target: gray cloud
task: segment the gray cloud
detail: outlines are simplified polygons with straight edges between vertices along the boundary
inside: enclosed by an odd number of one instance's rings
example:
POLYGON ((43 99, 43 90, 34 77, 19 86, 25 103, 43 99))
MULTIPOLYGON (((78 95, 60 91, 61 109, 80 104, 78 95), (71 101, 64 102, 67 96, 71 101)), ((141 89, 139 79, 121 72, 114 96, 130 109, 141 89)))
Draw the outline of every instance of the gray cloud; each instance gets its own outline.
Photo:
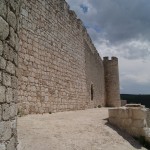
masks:
POLYGON ((150 14, 149 16, 150 8, 150 1, 148 0, 88 0, 67 0, 71 6, 71 8, 75 10, 78 15, 83 21, 86 26, 88 26, 88 31, 95 45, 101 56, 110 56, 114 55, 118 57, 119 56, 121 89, 122 93, 143 93, 148 94, 150 91, 150 68, 149 70, 150 62, 150 14), (84 13, 80 7, 82 3, 84 6, 88 7, 88 12, 84 13))
POLYGON ((150 1, 146 0, 94 0, 96 1, 89 0, 89 2, 92 7, 92 8, 96 10, 96 15, 95 13, 93 18, 91 15, 87 16, 86 15, 86 20, 89 24, 92 22, 97 25, 104 30, 102 31, 105 32, 109 41, 113 42, 117 42, 134 39, 141 39, 139 38, 145 39, 149 39, 150 41, 150 28, 149 30, 150 24, 150 14, 149 16, 150 8, 150 1))

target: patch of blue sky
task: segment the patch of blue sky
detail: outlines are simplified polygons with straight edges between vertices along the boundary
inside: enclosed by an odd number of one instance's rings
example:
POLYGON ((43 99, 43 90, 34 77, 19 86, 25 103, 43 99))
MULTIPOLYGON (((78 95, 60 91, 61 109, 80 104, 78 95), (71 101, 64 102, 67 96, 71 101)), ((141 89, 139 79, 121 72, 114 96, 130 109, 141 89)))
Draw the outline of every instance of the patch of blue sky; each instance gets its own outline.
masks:
POLYGON ((88 11, 88 7, 86 5, 82 4, 80 6, 81 10, 82 8, 83 13, 87 13, 88 11))

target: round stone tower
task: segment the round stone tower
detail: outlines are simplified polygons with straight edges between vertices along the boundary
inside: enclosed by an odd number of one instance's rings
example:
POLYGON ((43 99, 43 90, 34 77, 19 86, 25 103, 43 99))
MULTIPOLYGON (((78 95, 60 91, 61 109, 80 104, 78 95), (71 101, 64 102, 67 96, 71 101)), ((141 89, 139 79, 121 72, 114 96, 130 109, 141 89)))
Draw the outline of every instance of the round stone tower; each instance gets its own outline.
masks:
POLYGON ((110 61, 108 57, 104 57, 103 60, 104 69, 105 81, 105 92, 106 106, 111 107, 117 107, 121 105, 120 96, 119 78, 118 59, 119 58, 113 57, 111 59, 110 61))

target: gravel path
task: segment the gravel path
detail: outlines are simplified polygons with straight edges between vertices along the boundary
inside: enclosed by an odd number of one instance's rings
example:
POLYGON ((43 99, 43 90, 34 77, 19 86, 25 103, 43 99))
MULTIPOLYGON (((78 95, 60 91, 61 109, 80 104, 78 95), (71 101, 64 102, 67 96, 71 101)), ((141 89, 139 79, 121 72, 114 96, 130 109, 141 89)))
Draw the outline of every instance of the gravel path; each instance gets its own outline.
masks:
POLYGON ((57 113, 53 114, 35 115, 31 115, 19 118, 18 119, 18 135, 19 141, 18 150, 132 150, 139 149, 146 150, 140 146, 135 140, 128 135, 121 131, 107 124, 108 111, 107 108, 101 108, 99 109, 91 109, 82 111, 66 112, 57 113))

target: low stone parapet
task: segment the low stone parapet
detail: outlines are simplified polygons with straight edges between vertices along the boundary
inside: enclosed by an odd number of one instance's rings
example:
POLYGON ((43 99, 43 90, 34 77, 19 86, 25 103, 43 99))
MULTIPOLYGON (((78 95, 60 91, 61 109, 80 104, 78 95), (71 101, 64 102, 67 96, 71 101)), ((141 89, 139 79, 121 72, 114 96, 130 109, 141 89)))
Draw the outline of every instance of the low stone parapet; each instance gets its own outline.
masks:
POLYGON ((149 116, 149 109, 148 109, 141 105, 137 105, 131 106, 133 105, 127 105, 126 107, 122 107, 114 108, 109 109, 109 122, 114 125, 124 130, 130 134, 131 135, 135 137, 145 137, 146 140, 150 142, 150 131, 148 119, 149 116))

